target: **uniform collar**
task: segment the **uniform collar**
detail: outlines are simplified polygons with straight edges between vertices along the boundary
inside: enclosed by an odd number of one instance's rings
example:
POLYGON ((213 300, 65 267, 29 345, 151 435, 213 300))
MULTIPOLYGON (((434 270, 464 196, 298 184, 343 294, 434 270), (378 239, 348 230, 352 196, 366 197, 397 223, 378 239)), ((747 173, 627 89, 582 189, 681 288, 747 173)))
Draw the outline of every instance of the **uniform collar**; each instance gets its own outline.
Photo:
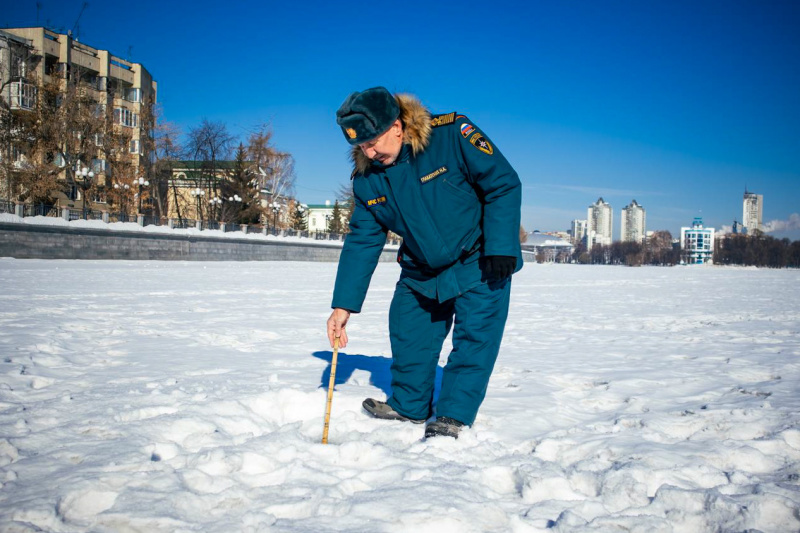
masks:
POLYGON ((412 153, 412 149, 410 144, 404 143, 401 148, 401 150, 396 160, 392 163, 388 165, 384 165, 379 162, 375 161, 371 162, 373 166, 381 170, 384 170, 391 167, 407 162, 410 158, 412 153))

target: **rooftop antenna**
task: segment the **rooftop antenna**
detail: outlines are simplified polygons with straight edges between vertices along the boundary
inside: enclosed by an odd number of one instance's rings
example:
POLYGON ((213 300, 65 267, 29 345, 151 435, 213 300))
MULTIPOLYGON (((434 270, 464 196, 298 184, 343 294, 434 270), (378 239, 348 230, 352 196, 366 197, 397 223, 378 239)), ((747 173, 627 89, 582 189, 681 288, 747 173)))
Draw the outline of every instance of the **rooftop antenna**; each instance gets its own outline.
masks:
POLYGON ((39 25, 40 13, 42 5, 41 2, 36 2, 36 8, 37 12, 36 23, 38 27, 39 25))
POLYGON ((75 40, 77 41, 79 36, 79 21, 83 13, 88 6, 88 2, 84 2, 82 6, 81 10, 78 16, 70 33, 75 36, 75 40))
POLYGON ((131 62, 132 52, 133 46, 131 45, 128 46, 127 57, 127 61, 130 62, 131 62))

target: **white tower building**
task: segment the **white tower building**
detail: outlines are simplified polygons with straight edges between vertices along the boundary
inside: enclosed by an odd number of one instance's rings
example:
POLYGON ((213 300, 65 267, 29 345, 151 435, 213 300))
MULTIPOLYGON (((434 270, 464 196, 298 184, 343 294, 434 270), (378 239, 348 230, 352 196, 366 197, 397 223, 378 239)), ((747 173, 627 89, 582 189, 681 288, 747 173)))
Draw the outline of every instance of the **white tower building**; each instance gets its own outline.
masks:
POLYGON ((624 242, 629 241, 640 243, 644 242, 646 235, 646 213, 644 208, 637 203, 635 199, 622 210, 621 221, 620 239, 624 242))
POLYGON ((577 244, 582 241, 585 237, 587 232, 587 220, 574 219, 571 223, 571 229, 572 243, 577 244))
POLYGON ((752 193, 746 190, 744 194, 743 203, 743 225, 747 233, 751 234, 756 230, 763 231, 762 217, 763 209, 763 195, 752 193))
POLYGON ((594 204, 590 205, 587 211, 587 247, 591 247, 594 244, 610 245, 612 241, 613 217, 613 210, 611 205, 606 203, 601 196, 594 204))

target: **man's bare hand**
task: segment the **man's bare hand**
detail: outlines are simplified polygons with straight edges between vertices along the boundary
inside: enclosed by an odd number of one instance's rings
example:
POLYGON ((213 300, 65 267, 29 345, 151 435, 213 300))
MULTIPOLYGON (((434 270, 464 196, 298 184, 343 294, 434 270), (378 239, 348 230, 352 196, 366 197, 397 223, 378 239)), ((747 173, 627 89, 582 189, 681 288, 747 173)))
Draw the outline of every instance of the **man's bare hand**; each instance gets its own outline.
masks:
POLYGON ((348 310, 340 308, 335 308, 327 322, 327 332, 331 347, 333 348, 335 338, 339 337, 339 347, 343 348, 347 345, 348 339, 345 327, 350 317, 350 313, 348 310))

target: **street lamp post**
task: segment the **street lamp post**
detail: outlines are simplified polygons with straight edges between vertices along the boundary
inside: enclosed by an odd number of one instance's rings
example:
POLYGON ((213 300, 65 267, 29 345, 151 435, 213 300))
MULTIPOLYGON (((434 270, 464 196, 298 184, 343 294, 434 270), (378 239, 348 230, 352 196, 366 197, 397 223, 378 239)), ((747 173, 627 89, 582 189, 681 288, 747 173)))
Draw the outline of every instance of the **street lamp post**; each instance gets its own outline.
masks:
POLYGON ((138 185, 138 214, 142 214, 142 193, 143 187, 149 186, 149 181, 145 180, 142 176, 137 179, 133 182, 138 185))
POLYGON ((236 220, 231 222, 238 222, 239 216, 240 211, 241 213, 241 208, 242 198, 237 194, 235 194, 227 199, 231 202, 234 207, 234 217, 236 220))
POLYGON ((220 216, 219 215, 221 211, 221 205, 224 201, 220 198, 215 196, 215 197, 210 199, 209 202, 211 206, 212 212, 212 216, 215 210, 214 208, 216 207, 217 216, 216 218, 218 222, 220 218, 220 216))
POLYGON ((121 185, 118 183, 114 183, 113 187, 117 193, 117 198, 119 206, 121 209, 122 214, 125 219, 124 221, 127 222, 127 209, 126 202, 122 202, 122 198, 126 196, 125 192, 131 188, 128 184, 121 185))
POLYGON ((299 214, 300 220, 297 222, 300 227, 296 229, 302 231, 302 222, 305 216, 306 210, 307 212, 308 206, 305 204, 300 203, 302 204, 297 204, 296 209, 298 216, 299 214))
POLYGON ((205 194, 205 191, 199 188, 194 189, 190 190, 190 195, 196 199, 196 211, 197 219, 202 222, 200 203, 201 199, 205 194))
POLYGON ((89 170, 86 166, 76 172, 77 176, 81 177, 81 187, 83 191, 82 203, 82 207, 83 219, 86 220, 87 218, 86 208, 87 192, 89 188, 91 188, 94 176, 94 172, 89 170))
POLYGON ((282 206, 277 202, 273 201, 267 206, 272 209, 273 213, 273 229, 277 234, 277 216, 280 211, 282 206))

